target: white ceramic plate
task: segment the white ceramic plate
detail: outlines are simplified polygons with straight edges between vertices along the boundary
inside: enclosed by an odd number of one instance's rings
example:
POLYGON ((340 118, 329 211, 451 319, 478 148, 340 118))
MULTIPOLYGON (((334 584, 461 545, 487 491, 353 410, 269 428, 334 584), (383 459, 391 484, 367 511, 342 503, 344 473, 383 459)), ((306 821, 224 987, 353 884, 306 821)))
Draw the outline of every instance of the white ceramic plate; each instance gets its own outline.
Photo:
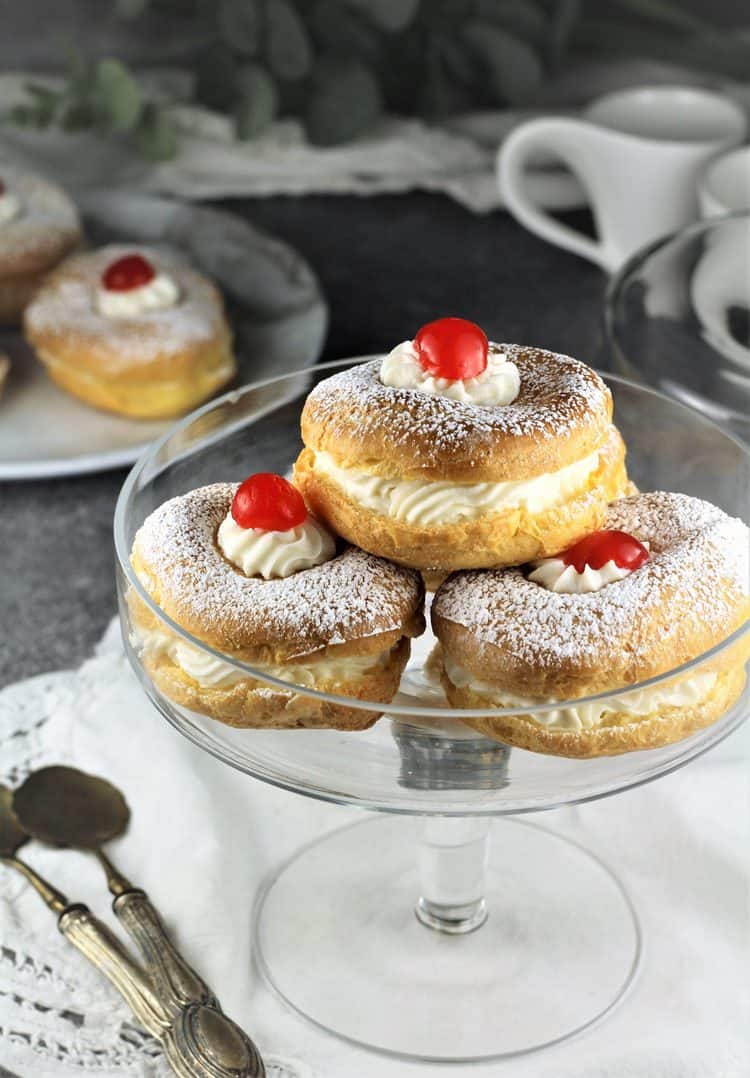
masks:
MULTIPOLYGON (((240 384, 313 365, 319 357, 327 325, 327 310, 315 273, 293 249, 230 213, 149 196, 104 192, 80 198, 87 238, 94 246, 112 240, 167 243, 183 250, 194 264, 218 282, 223 291, 235 335, 240 384)), ((92 409, 54 386, 18 332, 0 334, 0 350, 11 356, 11 370, 0 403, 0 480, 32 479, 95 472, 133 463, 150 441, 165 431, 173 421, 136 421, 92 409)))

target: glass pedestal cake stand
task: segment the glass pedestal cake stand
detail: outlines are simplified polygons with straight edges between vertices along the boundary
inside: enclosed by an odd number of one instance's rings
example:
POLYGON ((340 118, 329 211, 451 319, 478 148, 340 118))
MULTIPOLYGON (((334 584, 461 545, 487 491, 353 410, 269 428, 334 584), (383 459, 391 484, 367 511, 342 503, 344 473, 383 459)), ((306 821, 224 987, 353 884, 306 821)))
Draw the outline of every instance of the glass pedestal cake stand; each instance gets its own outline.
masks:
MULTIPOLYGON (((254 937, 257 957, 269 982, 287 1003, 320 1027, 360 1045, 401 1057, 454 1062, 509 1057, 560 1042, 600 1020, 622 999, 635 977, 642 949, 638 914, 623 882, 597 855, 529 818, 528 814, 612 795, 667 774, 708 750, 737 728, 748 713, 748 693, 714 725, 675 745, 592 760, 569 760, 517 750, 485 739, 460 722, 462 712, 450 709, 424 666, 433 641, 429 634, 416 643, 397 698, 367 732, 236 730, 176 705, 159 690, 140 661, 137 635, 129 618, 128 595, 134 590, 170 632, 213 655, 220 655, 162 615, 140 586, 128 558, 135 532, 148 514, 168 498, 212 481, 239 480, 256 471, 286 472, 300 449, 298 421, 305 394, 315 380, 356 361, 352 360, 236 390, 188 416, 143 455, 123 486, 115 517, 120 606, 126 650, 148 696, 166 719, 194 743, 245 774, 303 795, 370 810, 369 818, 324 836, 277 869, 256 904, 254 937)), ((668 489, 706 498, 746 521, 750 516, 750 452, 699 413, 657 393, 607 374, 615 397, 617 422, 628 444, 630 474, 641 490, 668 489)), ((698 673, 706 655, 689 664, 698 673)))

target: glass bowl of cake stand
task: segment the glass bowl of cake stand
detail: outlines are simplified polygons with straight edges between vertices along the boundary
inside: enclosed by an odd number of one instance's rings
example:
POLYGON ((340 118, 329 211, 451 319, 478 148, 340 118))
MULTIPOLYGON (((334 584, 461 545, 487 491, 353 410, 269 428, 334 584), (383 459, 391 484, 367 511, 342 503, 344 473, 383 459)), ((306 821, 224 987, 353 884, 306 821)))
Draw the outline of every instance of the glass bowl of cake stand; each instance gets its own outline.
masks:
MULTIPOLYGON (((149 513, 167 499, 213 481, 239 480, 256 471, 287 472, 300 449, 299 414, 313 382, 358 361, 349 360, 235 390, 188 416, 145 453, 124 483, 115 514, 119 601, 126 650, 149 698, 169 723, 197 745, 246 775, 303 795, 369 810, 360 821, 323 836, 277 869, 254 904, 254 952, 269 983, 287 1003, 318 1026, 351 1042, 402 1058, 462 1062, 518 1055, 560 1042, 599 1021, 623 999, 637 972, 642 944, 638 911, 612 865, 532 817, 545 810, 607 797, 665 775, 715 746, 742 723, 748 712, 748 693, 715 724, 681 742, 658 749, 587 760, 563 759, 508 747, 482 737, 460 721, 467 713, 449 708, 424 665, 434 642, 429 631, 416 642, 397 697, 390 706, 347 700, 356 706, 377 707, 384 715, 368 732, 237 730, 177 705, 161 693, 140 662, 137 633, 129 618, 128 595, 132 590, 173 635, 215 657, 227 658, 181 629, 157 608, 135 577, 128 558, 135 532, 149 513)), ((706 498, 746 521, 750 516, 750 452, 697 411, 623 378, 606 375, 615 397, 615 418, 628 444, 630 474, 641 490, 670 489, 706 498)), ((227 660, 239 670, 277 686, 288 687, 235 660, 227 660)), ((696 675, 719 648, 678 671, 696 675)), ((670 681, 674 671, 646 685, 670 681)))

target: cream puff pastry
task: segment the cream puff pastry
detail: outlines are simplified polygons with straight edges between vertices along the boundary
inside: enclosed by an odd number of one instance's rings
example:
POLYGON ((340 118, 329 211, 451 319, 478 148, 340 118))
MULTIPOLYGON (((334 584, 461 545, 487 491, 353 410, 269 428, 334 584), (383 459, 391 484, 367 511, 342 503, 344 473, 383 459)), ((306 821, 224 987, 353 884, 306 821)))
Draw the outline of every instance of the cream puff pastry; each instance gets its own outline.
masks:
POLYGON ((748 527, 705 501, 676 493, 647 493, 616 501, 609 509, 604 530, 594 533, 562 554, 521 568, 457 573, 440 586, 432 607, 432 625, 441 645, 443 686, 452 705, 462 708, 497 708, 490 718, 465 718, 465 722, 490 738, 538 752, 574 757, 589 757, 655 747, 679 740, 716 720, 736 701, 746 683, 744 664, 750 654, 750 634, 684 674, 623 695, 576 704, 574 700, 638 684, 690 662, 732 635, 750 616, 748 592, 748 527), (558 703, 562 706, 532 715, 503 715, 503 709, 558 703))
POLYGON ((49 276, 24 314, 25 334, 52 378, 62 388, 95 407, 138 418, 156 418, 180 415, 208 398, 235 376, 236 366, 232 351, 232 339, 219 290, 175 253, 162 249, 113 245, 69 258, 49 276))
POLYGON ((167 502, 149 516, 135 537, 131 561, 142 584, 161 609, 184 629, 212 647, 290 685, 288 689, 264 683, 178 637, 131 591, 130 602, 135 638, 144 665, 162 692, 174 702, 235 727, 366 729, 381 713, 307 697, 294 689, 300 686, 357 699, 387 702, 394 696, 410 652, 410 639, 424 631, 423 590, 419 575, 349 546, 338 552, 334 538, 308 511, 298 491, 280 476, 259 474, 239 486, 223 483, 203 487, 167 502))
POLYGON ((81 240, 81 228, 77 208, 61 188, 41 178, 6 165, 0 167, 0 324, 19 324, 24 309, 44 278, 81 240))
POLYGON ((364 549, 435 576, 454 569, 516 564, 558 551, 601 524, 609 501, 627 492, 624 443, 612 422, 612 397, 597 373, 574 359, 532 347, 488 343, 478 326, 457 318, 431 323, 383 359, 365 363, 320 382, 308 397, 302 415, 303 450, 295 465, 295 479, 314 512, 339 534, 364 549))

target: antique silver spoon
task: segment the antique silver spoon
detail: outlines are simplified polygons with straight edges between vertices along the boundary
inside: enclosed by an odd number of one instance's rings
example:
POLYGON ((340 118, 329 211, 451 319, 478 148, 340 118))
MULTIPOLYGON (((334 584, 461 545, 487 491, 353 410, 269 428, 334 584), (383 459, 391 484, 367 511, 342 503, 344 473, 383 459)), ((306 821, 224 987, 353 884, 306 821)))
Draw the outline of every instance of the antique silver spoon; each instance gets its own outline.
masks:
POLYGON ((221 1009, 215 994, 179 953, 164 928, 159 915, 143 890, 133 886, 117 869, 100 846, 125 832, 131 815, 122 793, 107 781, 70 767, 52 766, 32 773, 13 795, 13 812, 30 835, 48 844, 92 852, 105 870, 108 887, 113 896, 113 911, 140 948, 149 979, 170 1020, 177 1052, 197 1068, 193 1073, 213 1078, 264 1078, 264 1066, 255 1044, 221 1009))
POLYGON ((67 897, 17 856, 17 852, 31 837, 14 815, 12 808, 12 793, 6 786, 0 786, 0 860, 22 874, 57 917, 58 928, 65 937, 110 980, 127 1002, 146 1030, 160 1040, 170 1023, 169 1016, 153 990, 145 974, 106 926, 95 917, 84 904, 70 903, 67 897))

